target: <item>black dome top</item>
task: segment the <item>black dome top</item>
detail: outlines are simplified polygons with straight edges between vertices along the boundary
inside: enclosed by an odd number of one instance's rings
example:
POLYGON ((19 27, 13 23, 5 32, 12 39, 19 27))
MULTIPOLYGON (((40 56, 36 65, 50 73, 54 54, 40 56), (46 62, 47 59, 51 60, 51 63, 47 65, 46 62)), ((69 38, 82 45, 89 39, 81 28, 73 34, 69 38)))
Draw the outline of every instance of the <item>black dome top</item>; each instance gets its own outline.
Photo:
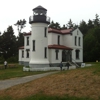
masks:
POLYGON ((33 9, 33 11, 37 9, 39 9, 47 11, 48 10, 43 7, 39 5, 38 7, 37 5, 37 7, 33 9))

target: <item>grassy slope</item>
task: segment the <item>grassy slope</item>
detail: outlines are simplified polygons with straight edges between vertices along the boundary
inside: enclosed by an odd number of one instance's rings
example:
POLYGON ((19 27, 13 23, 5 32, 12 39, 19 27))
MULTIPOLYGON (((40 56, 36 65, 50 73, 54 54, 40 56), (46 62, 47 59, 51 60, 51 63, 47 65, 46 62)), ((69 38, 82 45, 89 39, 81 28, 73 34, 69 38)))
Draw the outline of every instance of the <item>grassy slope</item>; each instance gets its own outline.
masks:
POLYGON ((33 72, 24 72, 23 70, 23 66, 16 64, 18 66, 15 68, 10 68, 4 69, 0 69, 0 80, 9 79, 10 78, 21 77, 25 76, 39 74, 44 73, 46 73, 41 71, 33 72))
POLYGON ((21 85, 14 86, 8 89, 0 91, 0 100, 23 100, 43 100, 88 100, 92 99, 96 100, 96 99, 100 100, 100 63, 92 63, 95 64, 91 67, 84 68, 80 69, 71 70, 67 71, 63 71, 59 73, 52 75, 41 78, 34 81, 29 82, 24 84, 19 84, 21 85), (5 97, 8 96, 10 97, 5 97))

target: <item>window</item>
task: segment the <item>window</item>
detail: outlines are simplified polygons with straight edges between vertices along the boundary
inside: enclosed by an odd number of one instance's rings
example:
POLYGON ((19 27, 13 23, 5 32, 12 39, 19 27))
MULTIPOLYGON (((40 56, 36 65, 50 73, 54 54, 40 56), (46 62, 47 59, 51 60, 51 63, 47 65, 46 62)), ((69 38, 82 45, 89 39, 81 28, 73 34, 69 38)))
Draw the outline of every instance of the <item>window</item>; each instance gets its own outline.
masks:
POLYGON ((24 51, 22 49, 22 58, 24 58, 24 51))
POLYGON ((60 45, 60 36, 58 34, 58 45, 60 45))
POLYGON ((76 51, 76 59, 79 59, 79 52, 81 51, 77 50, 76 51))
POLYGON ((35 51, 35 40, 33 40, 33 51, 35 51))
POLYGON ((78 29, 77 31, 77 36, 78 34, 78 29))
POLYGON ((55 50, 56 54, 56 60, 58 60, 58 54, 59 50, 55 50))
POLYGON ((44 37, 47 37, 47 27, 45 27, 44 37))
POLYGON ((26 50, 26 58, 29 58, 29 51, 31 50, 27 49, 26 50))
POLYGON ((45 47, 44 50, 44 58, 47 58, 47 47, 45 47))
POLYGON ((80 36, 79 38, 79 47, 80 45, 80 36))
POLYGON ((27 37, 27 45, 29 45, 29 37, 27 37))
POLYGON ((77 45, 77 37, 75 35, 75 45, 77 45))

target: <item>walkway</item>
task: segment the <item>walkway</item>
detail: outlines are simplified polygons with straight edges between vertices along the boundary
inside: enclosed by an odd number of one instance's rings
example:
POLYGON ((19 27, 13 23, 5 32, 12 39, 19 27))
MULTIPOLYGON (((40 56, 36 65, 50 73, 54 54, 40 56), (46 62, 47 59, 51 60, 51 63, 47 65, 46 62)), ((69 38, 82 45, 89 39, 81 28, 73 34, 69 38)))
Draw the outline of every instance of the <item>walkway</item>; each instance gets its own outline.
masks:
POLYGON ((6 89, 15 85, 18 85, 19 84, 28 82, 42 77, 53 74, 59 72, 57 71, 55 72, 51 72, 40 74, 34 75, 23 77, 10 79, 5 80, 1 80, 0 83, 0 90, 6 89))

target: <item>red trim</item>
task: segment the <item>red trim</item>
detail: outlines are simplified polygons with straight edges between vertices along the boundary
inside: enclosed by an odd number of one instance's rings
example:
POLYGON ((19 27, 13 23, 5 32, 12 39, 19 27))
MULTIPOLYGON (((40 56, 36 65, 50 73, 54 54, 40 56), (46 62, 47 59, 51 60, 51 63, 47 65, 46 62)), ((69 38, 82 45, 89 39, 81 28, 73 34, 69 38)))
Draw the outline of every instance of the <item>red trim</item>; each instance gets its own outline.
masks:
POLYGON ((59 45, 53 44, 55 45, 48 45, 48 48, 51 49, 59 49, 70 50, 74 50, 72 48, 64 46, 65 45, 59 45))
POLYGON ((31 32, 27 33, 24 33, 24 36, 31 35, 31 32))
MULTIPOLYGON (((52 45, 48 45, 48 48, 51 49, 59 49, 70 50, 74 50, 72 48, 62 45, 58 45, 54 44, 52 45)), ((24 46, 20 47, 18 48, 20 49, 24 49, 24 46)))
MULTIPOLYGON (((48 28, 48 33, 53 33, 62 34, 63 35, 70 34, 73 29, 64 29, 62 30, 58 29, 48 28)), ((24 36, 31 35, 31 32, 27 33, 24 33, 24 36)))
POLYGON ((24 49, 24 46, 20 47, 18 48, 20 49, 24 49))

